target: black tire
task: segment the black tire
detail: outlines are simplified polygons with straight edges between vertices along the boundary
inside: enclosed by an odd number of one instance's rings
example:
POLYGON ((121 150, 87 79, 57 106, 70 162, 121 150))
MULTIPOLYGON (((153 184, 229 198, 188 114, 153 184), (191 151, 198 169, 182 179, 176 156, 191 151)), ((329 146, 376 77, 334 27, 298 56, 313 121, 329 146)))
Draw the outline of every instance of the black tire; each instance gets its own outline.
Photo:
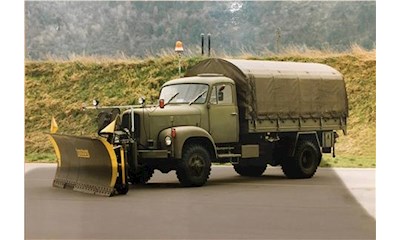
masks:
POLYGON ((322 156, 319 150, 319 147, 314 143, 310 141, 306 140, 300 142, 297 146, 295 152, 295 156, 286 158, 282 163, 282 169, 285 175, 289 178, 309 178, 313 177, 321 161, 322 156))
POLYGON ((117 194, 126 195, 129 190, 129 184, 121 184, 117 186, 116 187, 117 194))
POLYGON ((177 177, 181 185, 185 187, 198 187, 204 185, 207 181, 209 177, 211 170, 211 164, 210 155, 208 151, 204 147, 200 145, 195 144, 193 145, 189 145, 185 147, 182 155, 182 159, 178 163, 177 169, 176 171, 177 177))
POLYGON ((238 174, 242 176, 253 177, 258 177, 262 175, 265 171, 267 167, 268 166, 244 166, 240 164, 235 164, 234 166, 233 164, 234 169, 238 174))
POLYGON ((145 166, 139 171, 134 174, 131 174, 130 177, 130 182, 133 184, 145 184, 150 180, 154 173, 154 169, 150 168, 145 166))

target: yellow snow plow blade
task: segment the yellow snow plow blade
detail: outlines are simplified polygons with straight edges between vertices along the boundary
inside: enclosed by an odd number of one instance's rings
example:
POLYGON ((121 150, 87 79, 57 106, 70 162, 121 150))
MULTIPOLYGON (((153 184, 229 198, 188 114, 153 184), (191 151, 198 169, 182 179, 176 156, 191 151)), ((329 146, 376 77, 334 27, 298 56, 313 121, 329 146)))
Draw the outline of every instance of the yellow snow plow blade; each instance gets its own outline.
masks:
MULTIPOLYGON (((116 189, 117 179, 121 170, 125 171, 124 167, 124 163, 119 163, 115 152, 112 145, 104 139, 100 137, 95 138, 89 137, 64 135, 52 133, 50 137, 58 159, 58 165, 53 183, 53 187, 66 188, 71 188, 76 191, 105 196, 110 196, 116 193, 116 189)), ((126 175, 122 174, 123 178, 126 175)), ((123 182, 126 183, 124 178, 123 182)))

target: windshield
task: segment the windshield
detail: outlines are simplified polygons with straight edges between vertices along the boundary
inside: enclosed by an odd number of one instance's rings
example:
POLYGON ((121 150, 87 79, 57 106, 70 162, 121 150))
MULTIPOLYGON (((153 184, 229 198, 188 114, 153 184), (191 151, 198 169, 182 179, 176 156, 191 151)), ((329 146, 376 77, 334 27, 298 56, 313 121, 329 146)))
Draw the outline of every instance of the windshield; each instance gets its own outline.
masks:
POLYGON ((165 103, 201 103, 199 104, 205 103, 207 95, 208 89, 208 85, 204 84, 196 84, 190 83, 192 84, 181 84, 169 85, 162 88, 160 95, 160 99, 164 99, 165 103))

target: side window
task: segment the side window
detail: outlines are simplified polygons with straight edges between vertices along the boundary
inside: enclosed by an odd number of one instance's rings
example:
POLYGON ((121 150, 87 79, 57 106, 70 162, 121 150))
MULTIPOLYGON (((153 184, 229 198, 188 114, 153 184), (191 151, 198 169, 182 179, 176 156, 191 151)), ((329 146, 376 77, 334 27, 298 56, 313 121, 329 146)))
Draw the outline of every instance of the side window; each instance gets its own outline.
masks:
POLYGON ((214 86, 212 89, 210 101, 210 103, 215 104, 231 104, 233 103, 232 94, 232 89, 231 85, 227 84, 219 84, 221 85, 214 86))

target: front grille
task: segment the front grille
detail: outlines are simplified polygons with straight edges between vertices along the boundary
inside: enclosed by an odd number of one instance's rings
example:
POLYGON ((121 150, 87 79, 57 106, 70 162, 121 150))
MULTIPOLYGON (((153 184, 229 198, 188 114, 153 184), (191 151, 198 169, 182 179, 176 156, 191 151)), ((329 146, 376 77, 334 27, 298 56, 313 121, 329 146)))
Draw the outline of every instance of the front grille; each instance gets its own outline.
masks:
MULTIPOLYGON (((123 114, 121 124, 120 123, 121 129, 122 129, 126 128, 130 130, 131 130, 131 113, 129 112, 127 112, 123 114)), ((134 121, 135 127, 134 137, 136 138, 140 136, 140 117, 139 115, 135 113, 134 116, 134 121)))

